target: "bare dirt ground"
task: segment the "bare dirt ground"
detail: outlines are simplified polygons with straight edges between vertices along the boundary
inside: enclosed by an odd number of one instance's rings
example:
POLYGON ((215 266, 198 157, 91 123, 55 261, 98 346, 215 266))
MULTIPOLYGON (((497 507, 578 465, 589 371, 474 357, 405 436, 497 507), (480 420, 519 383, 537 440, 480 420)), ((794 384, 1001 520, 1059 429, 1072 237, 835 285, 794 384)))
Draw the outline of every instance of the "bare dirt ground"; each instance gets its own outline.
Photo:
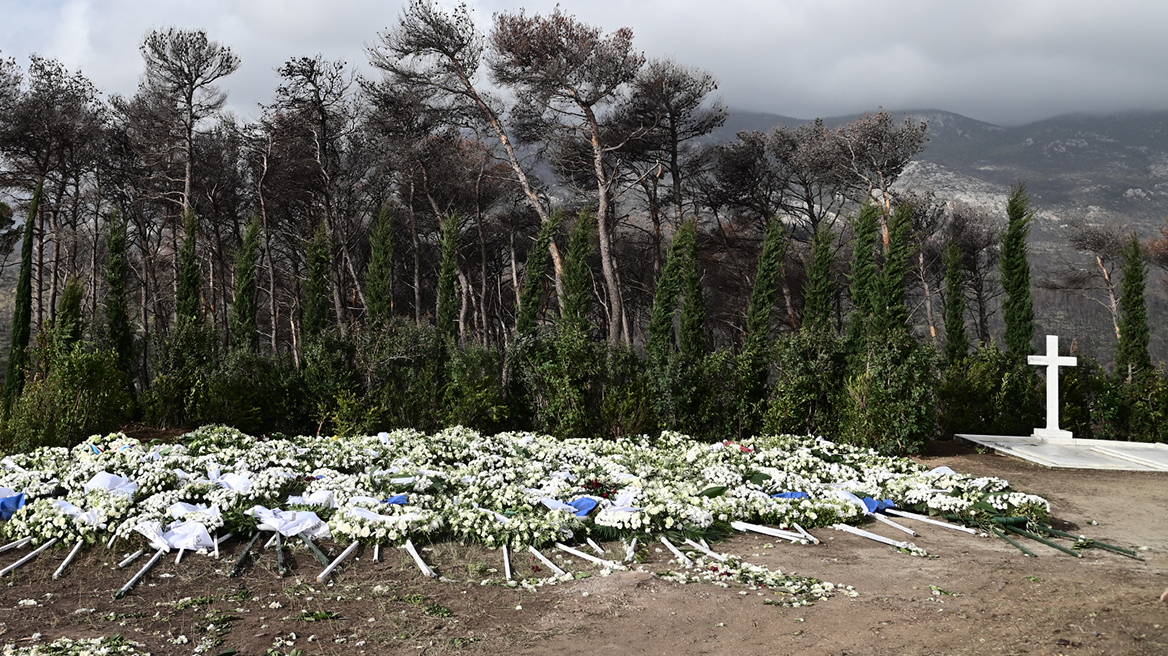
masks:
MULTIPOLYGON (((48 552, 0 584, 0 644, 29 645, 34 632, 43 640, 123 634, 154 654, 191 654, 203 642, 206 653, 285 654, 301 648, 304 654, 710 654, 1168 654, 1168 604, 1157 601, 1168 584, 1168 474, 1047 469, 1007 458, 948 446, 920 461, 976 474, 1002 476, 1016 488, 1049 498, 1058 527, 1123 546, 1142 548, 1142 561, 1091 548, 1079 560, 1029 541, 1038 558, 1028 558, 1004 542, 917 523, 916 544, 937 558, 917 558, 865 539, 827 529, 816 530, 821 546, 790 545, 759 536, 739 535, 714 547, 759 564, 856 587, 859 597, 838 595, 809 607, 791 608, 763 603, 775 595, 705 584, 678 585, 639 571, 600 576, 594 567, 575 558, 571 570, 592 573, 591 577, 531 591, 504 587, 498 553, 458 544, 434 544, 421 553, 444 577, 443 582, 425 579, 402 550, 385 549, 378 564, 366 548, 325 586, 314 582, 322 567, 301 547, 291 551, 292 576, 278 577, 273 551, 264 552, 235 580, 225 576, 242 544, 227 543, 222 560, 190 554, 179 565, 166 556, 124 600, 111 597, 145 560, 117 570, 126 548, 88 550, 57 581, 51 577, 65 553, 48 552)), ((514 555, 517 576, 547 577, 527 555, 514 555)), ((647 570, 669 570, 668 554, 651 550, 647 570)), ((877 524, 864 527, 888 537, 904 537, 891 528, 877 524)), ((0 566, 17 559, 11 552, 0 555, 0 566)))

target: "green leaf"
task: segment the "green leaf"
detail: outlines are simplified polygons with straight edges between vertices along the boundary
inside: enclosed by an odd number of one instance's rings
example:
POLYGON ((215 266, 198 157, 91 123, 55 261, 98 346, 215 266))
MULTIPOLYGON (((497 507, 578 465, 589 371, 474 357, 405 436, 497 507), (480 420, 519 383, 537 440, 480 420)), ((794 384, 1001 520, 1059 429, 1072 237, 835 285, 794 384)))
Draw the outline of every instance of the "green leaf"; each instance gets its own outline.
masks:
POLYGON ((746 478, 749 482, 760 486, 772 478, 770 475, 763 472, 757 472, 746 478))

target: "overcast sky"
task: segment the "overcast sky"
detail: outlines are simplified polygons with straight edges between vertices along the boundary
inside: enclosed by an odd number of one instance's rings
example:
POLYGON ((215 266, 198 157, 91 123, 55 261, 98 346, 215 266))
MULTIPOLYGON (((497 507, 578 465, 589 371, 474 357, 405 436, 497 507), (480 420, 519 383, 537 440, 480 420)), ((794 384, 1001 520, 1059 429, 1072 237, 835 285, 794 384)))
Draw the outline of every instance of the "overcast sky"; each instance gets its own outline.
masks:
MULTIPOLYGON (((651 57, 671 56, 683 63, 707 69, 720 80, 720 93, 730 107, 807 118, 885 109, 945 109, 990 122, 1013 125, 1065 113, 1168 108, 1168 3, 1146 0, 997 0, 966 1, 856 0, 560 0, 562 10, 608 31, 627 25, 634 30, 636 46, 651 57)), ((0 0, 0 52, 26 66, 30 52, 60 60, 73 70, 79 68, 107 93, 133 94, 143 66, 137 47, 147 30, 169 26, 206 30, 211 38, 229 46, 243 59, 240 70, 222 82, 235 112, 254 117, 257 103, 269 101, 276 83, 273 69, 292 56, 321 54, 367 68, 364 50, 401 13, 401 0, 0 0)), ((555 0, 472 0, 476 21, 486 31, 494 12, 525 8, 532 14, 552 11, 555 0)))

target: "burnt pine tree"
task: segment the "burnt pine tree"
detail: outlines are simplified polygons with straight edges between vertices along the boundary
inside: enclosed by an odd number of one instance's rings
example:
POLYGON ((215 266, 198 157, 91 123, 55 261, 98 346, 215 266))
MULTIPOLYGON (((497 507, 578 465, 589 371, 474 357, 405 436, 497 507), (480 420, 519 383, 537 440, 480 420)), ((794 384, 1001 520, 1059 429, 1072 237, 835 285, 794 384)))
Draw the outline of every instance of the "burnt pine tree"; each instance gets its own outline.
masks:
POLYGON ((1030 283, 1030 272, 1027 243, 1030 224, 1035 214, 1029 205, 1029 201, 1024 184, 1013 187, 1007 202, 1008 226, 1002 239, 1001 256, 1001 280, 1007 297, 1003 304, 1003 311, 1005 323, 1005 340, 1008 351, 1019 358, 1023 358, 1033 353, 1032 344, 1034 333, 1034 314, 1030 283))
POLYGON ((31 329, 33 229, 44 184, 42 179, 35 190, 24 229, 21 254, 21 263, 16 290, 11 343, 3 392, 4 413, 6 418, 23 389, 25 368, 29 365, 27 350, 31 329))
POLYGON ((1129 381, 1152 369, 1149 351, 1149 331, 1145 298, 1145 284, 1146 272, 1143 252, 1137 235, 1133 234, 1130 241, 1123 250, 1123 274, 1119 324, 1120 334, 1116 354, 1115 372, 1117 376, 1125 377, 1129 381))
POLYGON ((442 254, 438 284, 438 296, 437 321, 439 333, 444 337, 452 341, 458 338, 458 328, 457 323, 458 311, 457 298, 458 252, 460 241, 459 218, 455 215, 449 215, 442 222, 442 254))
POLYGON ((945 318, 946 342, 945 353, 947 362, 952 365, 967 356, 969 348, 969 341, 965 328, 966 303, 964 293, 964 270, 962 266, 962 252, 956 242, 950 242, 945 251, 945 318))
POLYGON ((180 261, 179 278, 176 293, 176 311, 178 324, 192 324, 201 317, 200 288, 200 279, 196 248, 197 242, 198 221, 194 211, 186 210, 184 216, 185 238, 180 253, 180 261))

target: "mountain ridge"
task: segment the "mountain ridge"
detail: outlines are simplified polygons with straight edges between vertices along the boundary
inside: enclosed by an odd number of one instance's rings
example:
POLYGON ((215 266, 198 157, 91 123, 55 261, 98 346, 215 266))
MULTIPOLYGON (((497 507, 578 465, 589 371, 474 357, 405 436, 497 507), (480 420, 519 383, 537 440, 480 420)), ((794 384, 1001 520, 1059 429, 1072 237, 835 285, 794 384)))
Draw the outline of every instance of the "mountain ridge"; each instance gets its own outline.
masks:
MULTIPOLYGON (((989 188, 999 190, 989 195, 1002 196, 1017 182, 1025 182, 1037 207, 1055 220, 1121 220, 1147 236, 1158 233, 1168 213, 1168 111, 1138 110, 1108 114, 1068 113, 1017 126, 1000 126, 936 108, 890 111, 899 120, 911 117, 929 123, 928 144, 902 180, 902 185, 932 189, 943 199, 965 197, 963 201, 990 209, 998 203, 985 198, 989 188)), ((782 115, 731 109, 727 122, 714 137, 721 141, 731 140, 740 130, 767 130, 778 125, 794 127, 811 121, 782 115)), ((863 113, 823 118, 828 126, 835 127, 860 118, 863 113)))

